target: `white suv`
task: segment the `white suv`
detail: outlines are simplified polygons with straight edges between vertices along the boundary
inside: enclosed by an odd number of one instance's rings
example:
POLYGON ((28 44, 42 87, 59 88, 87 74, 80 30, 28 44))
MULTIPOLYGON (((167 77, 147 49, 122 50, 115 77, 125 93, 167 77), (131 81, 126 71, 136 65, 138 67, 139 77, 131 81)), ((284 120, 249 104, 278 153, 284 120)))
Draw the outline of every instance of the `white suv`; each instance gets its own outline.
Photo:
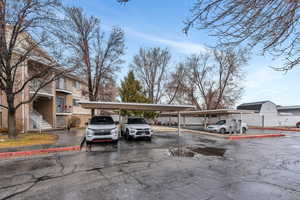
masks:
POLYGON ((146 122, 144 118, 133 117, 129 117, 126 123, 122 124, 122 135, 128 140, 130 140, 132 137, 133 139, 140 138, 146 138, 149 140, 151 140, 153 132, 153 131, 150 125, 146 122))
POLYGON ((112 117, 108 116, 96 116, 92 117, 86 129, 86 139, 87 143, 106 142, 112 142, 116 144, 118 143, 118 129, 117 125, 113 121, 112 117))

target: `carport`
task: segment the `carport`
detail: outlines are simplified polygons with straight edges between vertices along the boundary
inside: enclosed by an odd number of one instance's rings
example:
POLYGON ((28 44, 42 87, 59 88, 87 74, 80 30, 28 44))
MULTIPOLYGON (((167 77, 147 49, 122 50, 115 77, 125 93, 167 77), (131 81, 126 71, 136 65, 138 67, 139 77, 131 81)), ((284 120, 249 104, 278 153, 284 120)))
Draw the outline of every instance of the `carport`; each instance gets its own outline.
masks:
MULTIPOLYGON (((203 116, 205 120, 205 122, 204 126, 206 127, 206 120, 208 116, 213 115, 226 116, 234 114, 238 114, 242 124, 242 119, 243 114, 252 114, 255 112, 250 110, 245 110, 227 109, 214 109, 216 110, 211 110, 193 111, 186 111, 180 112, 180 115, 184 117, 187 116, 203 116)), ((172 112, 164 112, 166 113, 161 113, 161 116, 173 116, 177 115, 176 113, 172 112)), ((242 133, 242 127, 240 127, 240 133, 242 133)))
POLYGON ((112 102, 104 102, 84 101, 80 101, 79 103, 83 108, 88 109, 112 110, 114 111, 129 110, 152 111, 167 112, 171 112, 175 115, 177 115, 178 123, 178 127, 177 131, 179 136, 180 135, 180 131, 181 123, 180 125, 181 119, 181 113, 185 111, 186 112, 195 109, 195 106, 191 105, 182 105, 162 104, 157 104, 137 103, 132 103, 112 102))

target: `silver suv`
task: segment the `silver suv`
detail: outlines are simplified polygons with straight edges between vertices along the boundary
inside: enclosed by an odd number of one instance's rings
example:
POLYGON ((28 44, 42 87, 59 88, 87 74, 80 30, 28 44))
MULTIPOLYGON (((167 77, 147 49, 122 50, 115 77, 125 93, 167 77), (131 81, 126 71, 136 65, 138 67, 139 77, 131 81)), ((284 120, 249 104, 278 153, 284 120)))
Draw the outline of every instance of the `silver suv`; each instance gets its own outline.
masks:
POLYGON ((118 138, 119 140, 118 133, 118 128, 116 124, 114 122, 111 116, 96 116, 92 117, 86 129, 86 139, 87 143, 107 142, 112 142, 116 144, 118 143, 118 138))

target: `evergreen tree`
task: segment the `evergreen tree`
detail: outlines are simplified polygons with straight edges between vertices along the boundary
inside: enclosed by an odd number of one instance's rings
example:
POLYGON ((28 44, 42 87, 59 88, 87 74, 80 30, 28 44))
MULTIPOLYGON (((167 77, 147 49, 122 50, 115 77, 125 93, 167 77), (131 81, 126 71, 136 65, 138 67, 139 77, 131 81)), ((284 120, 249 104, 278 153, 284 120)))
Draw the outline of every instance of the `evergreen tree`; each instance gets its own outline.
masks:
MULTIPOLYGON (((121 82, 121 86, 119 89, 119 93, 122 102, 137 103, 149 103, 149 101, 146 97, 142 87, 139 81, 135 79, 135 76, 133 71, 129 71, 127 77, 125 77, 124 81, 121 82)), ((133 111, 123 110, 121 113, 121 115, 125 115, 132 116, 132 115, 139 116, 144 116, 144 112, 142 111, 133 111)))

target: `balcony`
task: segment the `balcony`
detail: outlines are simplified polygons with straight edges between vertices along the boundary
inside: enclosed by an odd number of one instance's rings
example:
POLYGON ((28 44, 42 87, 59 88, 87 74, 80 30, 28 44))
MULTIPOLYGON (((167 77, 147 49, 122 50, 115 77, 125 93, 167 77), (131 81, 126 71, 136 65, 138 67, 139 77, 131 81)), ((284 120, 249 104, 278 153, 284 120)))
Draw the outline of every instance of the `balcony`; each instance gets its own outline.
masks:
POLYGON ((65 93, 68 94, 72 94, 72 90, 71 87, 69 87, 66 83, 65 79, 63 78, 59 78, 61 79, 56 80, 56 91, 59 92, 65 93))
POLYGON ((72 106, 65 105, 61 104, 62 105, 57 105, 56 110, 56 115, 71 115, 73 111, 72 106))
MULTIPOLYGON (((40 91, 37 92, 37 96, 49 97, 53 97, 54 96, 51 82, 50 84, 38 90, 40 91)), ((34 94, 36 92, 40 85, 39 81, 35 80, 34 80, 30 82, 29 87, 30 94, 34 94)))

